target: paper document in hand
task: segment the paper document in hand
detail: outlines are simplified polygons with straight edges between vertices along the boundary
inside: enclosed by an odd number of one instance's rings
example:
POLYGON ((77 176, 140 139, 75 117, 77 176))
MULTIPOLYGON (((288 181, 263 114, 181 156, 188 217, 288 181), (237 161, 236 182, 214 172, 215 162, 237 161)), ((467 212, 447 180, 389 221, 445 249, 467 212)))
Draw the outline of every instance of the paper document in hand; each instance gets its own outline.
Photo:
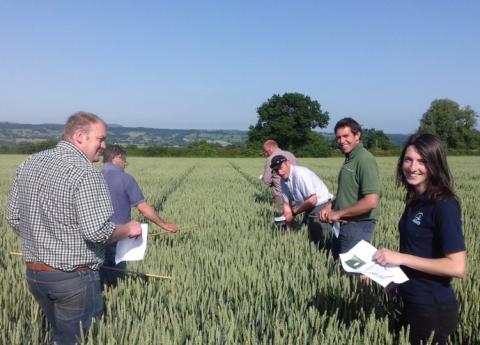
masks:
POLYGON ((337 238, 339 237, 340 227, 340 222, 334 222, 331 228, 334 236, 337 238))
POLYGON ((126 238, 121 240, 117 242, 115 260, 116 264, 123 261, 132 261, 143 260, 147 244, 148 224, 141 224, 142 231, 142 235, 136 238, 126 238))
POLYGON ((367 242, 363 240, 355 245, 351 250, 346 253, 339 255, 343 267, 345 271, 355 273, 361 273, 380 284, 384 287, 393 282, 393 283, 400 284, 408 280, 408 278, 399 266, 392 266, 386 267, 379 265, 372 260, 372 258, 377 249, 367 242))

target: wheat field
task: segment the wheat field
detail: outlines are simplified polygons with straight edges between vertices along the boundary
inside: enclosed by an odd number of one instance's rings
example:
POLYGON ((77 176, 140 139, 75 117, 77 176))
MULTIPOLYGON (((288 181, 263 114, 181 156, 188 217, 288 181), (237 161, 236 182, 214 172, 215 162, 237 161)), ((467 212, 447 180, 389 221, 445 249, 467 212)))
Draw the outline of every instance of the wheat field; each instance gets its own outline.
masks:
MULTIPOLYGON (((398 315, 398 301, 387 299, 383 288, 375 284, 366 286, 346 276, 327 250, 318 250, 308 242, 305 226, 300 226, 287 236, 273 226, 273 212, 270 202, 270 191, 258 180, 263 168, 263 159, 228 159, 144 158, 130 157, 127 171, 137 178, 147 200, 165 219, 194 230, 150 238, 144 261, 128 263, 128 270, 172 276, 173 280, 146 279, 132 274, 116 287, 104 291, 106 306, 105 314, 101 321, 94 324, 85 343, 90 344, 377 344, 406 344, 406 329, 396 333, 393 328, 398 315)), ((20 252, 20 241, 4 219, 8 191, 16 168, 25 156, 2 155, 0 169, 0 279, 1 283, 0 304, 0 344, 48 344, 47 328, 38 305, 28 291, 25 281, 25 267, 20 257, 10 255, 11 251, 20 252)), ((480 186, 480 157, 451 157, 449 161, 462 207, 464 231, 467 246, 468 270, 466 277, 453 283, 461 308, 459 325, 451 340, 451 344, 480 344, 480 263, 480 238, 477 231, 480 220, 478 209, 480 186)), ((404 206, 403 191, 394 186, 395 157, 377 158, 381 177, 381 217, 376 227, 373 243, 376 247, 398 248, 397 223, 404 206)), ((331 191, 335 193, 337 173, 342 163, 342 158, 300 159, 299 164, 310 168, 322 178, 331 191)), ((152 224, 150 232, 160 232, 152 224)), ((134 213, 135 219, 142 220, 138 213, 134 213)))

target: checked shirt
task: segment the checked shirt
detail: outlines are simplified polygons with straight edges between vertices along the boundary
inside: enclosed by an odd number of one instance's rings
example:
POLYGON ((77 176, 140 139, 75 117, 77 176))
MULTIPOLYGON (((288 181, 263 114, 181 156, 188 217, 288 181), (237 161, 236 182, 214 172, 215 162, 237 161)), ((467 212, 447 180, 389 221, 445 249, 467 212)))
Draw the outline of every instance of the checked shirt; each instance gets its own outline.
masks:
POLYGON ((25 262, 41 262, 63 271, 72 271, 78 266, 88 265, 93 269, 98 269, 104 258, 104 245, 116 227, 110 220, 113 210, 108 189, 102 175, 81 151, 74 145, 66 141, 60 141, 55 148, 38 153, 29 157, 18 167, 9 195, 6 216, 8 222, 19 234, 22 240, 22 250, 25 262))

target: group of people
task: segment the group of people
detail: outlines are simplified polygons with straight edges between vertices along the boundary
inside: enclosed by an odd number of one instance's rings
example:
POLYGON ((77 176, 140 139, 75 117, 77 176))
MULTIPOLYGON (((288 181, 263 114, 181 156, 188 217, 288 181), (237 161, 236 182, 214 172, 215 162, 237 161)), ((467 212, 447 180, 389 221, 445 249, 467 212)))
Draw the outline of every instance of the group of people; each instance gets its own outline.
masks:
POLYGON ((152 207, 145 201, 141 190, 134 178, 124 171, 126 164, 126 152, 119 146, 106 146, 107 124, 94 113, 78 112, 69 117, 65 125, 63 136, 55 148, 30 156, 18 168, 9 194, 6 215, 7 222, 21 237, 23 258, 26 263, 26 278, 28 287, 43 311, 51 327, 52 342, 59 345, 67 345, 79 343, 82 334, 86 334, 93 319, 98 319, 103 315, 104 305, 102 294, 102 284, 115 284, 123 264, 115 265, 115 250, 117 241, 128 237, 133 238, 142 235, 140 223, 131 220, 131 208, 136 207, 146 218, 168 231, 176 232, 179 226, 161 219, 152 207), (99 161, 103 153, 105 165, 101 173, 93 164, 99 161))
POLYGON ((291 226, 295 215, 304 213, 303 221, 308 224, 309 237, 315 244, 322 246, 327 233, 334 228, 338 235, 332 238, 332 252, 335 257, 350 250, 359 240, 371 241, 375 224, 379 214, 379 177, 377 164, 372 154, 364 148, 361 139, 362 131, 360 126, 353 118, 345 118, 337 122, 334 130, 339 148, 345 156, 345 160, 339 174, 337 191, 335 199, 322 180, 310 169, 297 165, 292 153, 280 149, 274 140, 267 140, 264 144, 264 153, 269 156, 265 164, 262 180, 272 187, 275 207, 277 211, 281 208, 287 227, 291 226))
MULTIPOLYGON (((383 266, 395 265, 402 267, 410 280, 398 286, 398 292, 404 302, 400 325, 410 327, 410 343, 417 344, 424 342, 434 333, 433 344, 445 344, 458 323, 458 305, 450 282, 453 277, 463 278, 466 270, 466 251, 462 229, 460 204, 454 192, 444 145, 437 136, 425 133, 412 135, 405 144, 397 165, 396 184, 406 189, 405 209, 399 222, 400 244, 399 252, 384 248, 377 251, 371 259, 383 266)), ((303 223, 308 225, 309 238, 317 245, 323 246, 327 235, 332 232, 331 251, 335 258, 351 249, 361 240, 371 241, 376 221, 378 220, 380 192, 378 167, 373 156, 362 144, 362 128, 353 118, 344 118, 336 123, 334 130, 337 143, 345 158, 339 173, 336 194, 334 198, 320 178, 308 168, 296 165, 296 159, 292 153, 280 149, 275 140, 266 140, 263 150, 268 157, 265 163, 262 181, 272 187, 276 216, 282 212, 288 230, 297 214, 303 214, 303 223)))
MULTIPOLYGON (((127 163, 126 151, 115 145, 106 147, 107 126, 102 119, 92 113, 78 112, 68 118, 62 139, 54 148, 29 156, 18 168, 9 192, 6 219, 21 238, 28 287, 44 312, 51 327, 52 341, 58 344, 74 344, 87 332, 92 321, 101 317, 104 307, 100 283, 114 284, 117 277, 110 274, 109 267, 115 266, 115 242, 124 238, 141 236, 140 223, 131 220, 131 208, 135 207, 147 218, 167 231, 176 232, 179 227, 162 219, 146 201, 136 180, 124 171, 127 163), (104 153, 104 167, 101 172, 96 169, 95 164, 104 153)), ((452 277, 463 277, 466 269, 466 252, 462 232, 460 204, 453 190, 444 147, 438 137, 429 134, 413 135, 406 144, 397 164, 397 184, 406 188, 406 206, 399 223, 400 252, 382 248, 372 258, 381 265, 401 265, 410 279, 398 288, 404 302, 403 324, 410 326, 410 340, 415 345, 435 332, 435 342, 443 344, 455 328, 458 318, 458 306, 450 282, 452 277)), ((378 215, 379 195, 378 168, 374 158, 361 144, 361 126, 352 118, 344 118, 335 125, 335 134, 340 149, 346 156, 339 174, 336 196, 332 195, 319 177, 309 169, 296 165, 296 156, 280 149, 275 141, 269 139, 262 148, 268 157, 262 180, 272 186, 276 213, 284 216, 287 226, 291 225, 296 215, 303 213, 312 241, 320 245, 330 229, 336 229, 332 241, 332 252, 336 256, 349 250, 361 239, 370 241, 378 215)))

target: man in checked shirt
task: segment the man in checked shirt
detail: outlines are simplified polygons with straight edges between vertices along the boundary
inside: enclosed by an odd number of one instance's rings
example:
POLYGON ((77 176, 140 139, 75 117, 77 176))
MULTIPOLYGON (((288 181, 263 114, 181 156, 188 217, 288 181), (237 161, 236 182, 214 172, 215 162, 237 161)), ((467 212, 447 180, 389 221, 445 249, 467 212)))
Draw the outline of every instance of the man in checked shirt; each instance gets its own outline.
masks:
POLYGON ((81 332, 86 334, 93 318, 100 318, 104 308, 100 285, 98 270, 104 259, 104 249, 107 243, 127 237, 135 237, 141 234, 140 224, 134 221, 124 224, 115 224, 110 221, 113 213, 109 192, 101 172, 97 171, 93 163, 98 161, 105 145, 107 127, 104 121, 94 114, 82 112, 71 115, 65 126, 63 137, 55 148, 38 153, 27 158, 18 168, 9 194, 6 217, 8 222, 21 237, 23 257, 26 263, 26 277, 29 289, 41 307, 51 325, 52 341, 58 344, 74 344, 80 341, 81 332))

